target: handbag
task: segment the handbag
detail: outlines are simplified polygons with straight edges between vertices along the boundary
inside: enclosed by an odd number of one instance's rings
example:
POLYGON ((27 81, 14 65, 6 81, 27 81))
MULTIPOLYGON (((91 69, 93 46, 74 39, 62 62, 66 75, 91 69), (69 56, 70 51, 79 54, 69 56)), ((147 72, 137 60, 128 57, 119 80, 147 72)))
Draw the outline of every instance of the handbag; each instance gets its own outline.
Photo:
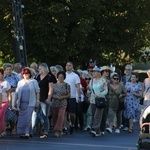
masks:
POLYGON ((119 103, 118 110, 124 110, 125 108, 125 106, 124 99, 119 99, 119 103))
POLYGON ((106 99, 103 97, 96 97, 95 99, 95 103, 97 108, 105 108, 106 106, 106 99))
MULTIPOLYGON (((95 103, 97 108, 105 108, 106 106, 106 101, 105 97, 96 97, 95 99, 95 103)), ((95 94, 94 89, 92 89, 94 94, 95 94)))

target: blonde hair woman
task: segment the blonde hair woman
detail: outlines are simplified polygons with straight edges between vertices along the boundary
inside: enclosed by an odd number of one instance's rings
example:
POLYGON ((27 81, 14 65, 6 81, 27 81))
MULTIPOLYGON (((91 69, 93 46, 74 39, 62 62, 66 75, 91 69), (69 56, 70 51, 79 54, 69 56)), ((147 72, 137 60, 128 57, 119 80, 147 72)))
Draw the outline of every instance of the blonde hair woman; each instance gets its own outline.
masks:
POLYGON ((48 118, 50 110, 50 101, 52 96, 53 90, 53 83, 55 82, 53 76, 49 74, 49 69, 46 63, 43 63, 39 65, 39 74, 36 79, 38 81, 40 89, 40 108, 42 113, 42 117, 44 121, 44 131, 43 135, 40 136, 40 138, 46 138, 48 137, 49 125, 50 127, 49 122, 49 118, 48 118))

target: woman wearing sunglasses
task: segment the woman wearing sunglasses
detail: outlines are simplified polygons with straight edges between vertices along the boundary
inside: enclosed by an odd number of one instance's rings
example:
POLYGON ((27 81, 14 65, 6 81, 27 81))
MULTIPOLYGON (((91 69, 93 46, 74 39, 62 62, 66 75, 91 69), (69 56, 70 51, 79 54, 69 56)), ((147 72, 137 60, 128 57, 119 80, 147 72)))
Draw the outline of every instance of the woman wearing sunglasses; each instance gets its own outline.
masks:
POLYGON ((109 84, 109 110, 108 115, 109 121, 108 119, 109 123, 109 127, 105 129, 110 133, 112 133, 113 132, 114 118, 116 115, 116 126, 115 133, 120 133, 120 129, 119 128, 121 124, 122 110, 119 109, 119 101, 124 98, 126 94, 124 85, 119 82, 119 76, 116 72, 112 72, 110 76, 111 80, 111 84, 109 84))

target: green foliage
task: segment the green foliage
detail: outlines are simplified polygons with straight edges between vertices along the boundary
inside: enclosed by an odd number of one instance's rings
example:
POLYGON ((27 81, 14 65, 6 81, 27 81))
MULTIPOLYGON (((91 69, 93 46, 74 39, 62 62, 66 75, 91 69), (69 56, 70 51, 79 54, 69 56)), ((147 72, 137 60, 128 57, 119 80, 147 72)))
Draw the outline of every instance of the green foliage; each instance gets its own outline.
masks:
MULTIPOLYGON (((85 1, 77 0, 21 0, 25 7, 23 10, 24 18, 25 33, 27 49, 28 62, 31 63, 34 59, 38 62, 46 62, 50 65, 59 64, 65 64, 69 60, 73 61, 77 65, 81 65, 85 66, 90 58, 96 58, 99 65, 109 65, 111 62, 115 65, 124 65, 124 64, 136 61, 140 61, 141 55, 139 50, 143 47, 149 46, 150 42, 150 15, 149 13, 150 1, 140 0, 130 0, 126 1, 122 0, 83 0, 85 1)), ((4 27, 0 32, 1 39, 0 50, 3 54, 4 60, 12 60, 9 58, 13 58, 13 54, 11 50, 13 46, 11 42, 12 38, 10 34, 10 15, 7 20, 3 18, 9 14, 9 9, 6 9, 6 3, 10 3, 8 1, 0 3, 0 26, 4 27)), ((146 61, 146 59, 141 59, 142 61, 146 61)))

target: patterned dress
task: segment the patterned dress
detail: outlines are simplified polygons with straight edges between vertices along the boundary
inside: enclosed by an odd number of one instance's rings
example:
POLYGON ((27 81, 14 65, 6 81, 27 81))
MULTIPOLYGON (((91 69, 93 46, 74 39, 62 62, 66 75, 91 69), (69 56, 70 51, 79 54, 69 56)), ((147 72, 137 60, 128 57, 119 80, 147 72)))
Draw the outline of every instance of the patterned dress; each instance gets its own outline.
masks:
POLYGON ((134 96, 135 95, 133 95, 131 91, 138 93, 141 91, 142 91, 142 87, 141 84, 137 83, 134 84, 130 82, 127 82, 125 86, 126 89, 130 89, 131 90, 130 92, 127 92, 127 94, 125 98, 126 107, 124 111, 124 116, 125 118, 134 119, 139 119, 140 113, 140 111, 139 98, 134 96))

